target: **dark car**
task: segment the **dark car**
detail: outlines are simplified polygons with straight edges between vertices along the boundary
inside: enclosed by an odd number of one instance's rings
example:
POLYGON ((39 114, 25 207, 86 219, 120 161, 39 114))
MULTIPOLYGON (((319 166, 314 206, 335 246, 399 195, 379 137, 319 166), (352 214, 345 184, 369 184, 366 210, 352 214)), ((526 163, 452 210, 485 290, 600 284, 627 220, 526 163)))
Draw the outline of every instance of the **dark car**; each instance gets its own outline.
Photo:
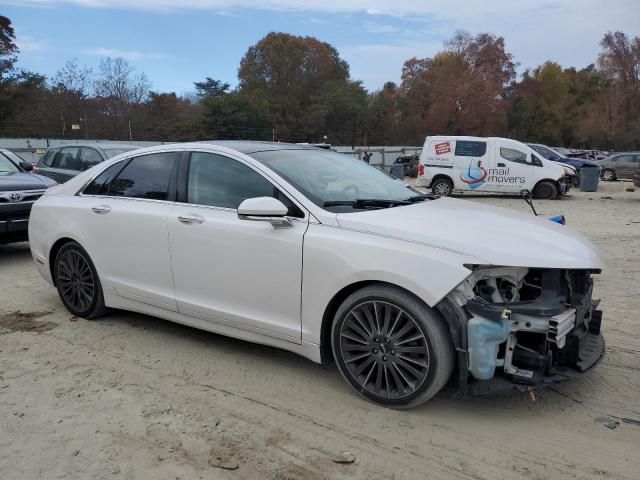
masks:
POLYGON ((86 170, 103 161, 123 153, 140 148, 140 146, 125 144, 91 143, 81 144, 65 145, 51 148, 47 150, 38 163, 33 171, 51 178, 59 183, 63 183, 72 178, 79 173, 86 170))
POLYGON ((594 167, 598 168, 600 166, 596 162, 582 158, 575 158, 566 156, 554 149, 545 145, 537 144, 529 144, 527 145, 548 160, 567 164, 574 167, 577 170, 578 174, 583 167, 594 167))
POLYGON ((420 155, 417 151, 412 153, 406 153, 399 156, 394 162, 395 165, 399 164, 403 166, 404 172, 404 176, 415 178, 418 176, 419 160, 420 155))
POLYGON ((14 153, 8 150, 0 149, 0 244, 16 242, 27 240, 27 234, 28 220, 33 203, 50 187, 56 185, 56 182, 49 178, 30 173, 33 167, 31 163, 24 161, 14 153))
POLYGON ((601 179, 605 181, 614 181, 618 179, 633 179, 640 165, 640 152, 625 152, 612 155, 598 162, 602 169, 601 172, 601 179))

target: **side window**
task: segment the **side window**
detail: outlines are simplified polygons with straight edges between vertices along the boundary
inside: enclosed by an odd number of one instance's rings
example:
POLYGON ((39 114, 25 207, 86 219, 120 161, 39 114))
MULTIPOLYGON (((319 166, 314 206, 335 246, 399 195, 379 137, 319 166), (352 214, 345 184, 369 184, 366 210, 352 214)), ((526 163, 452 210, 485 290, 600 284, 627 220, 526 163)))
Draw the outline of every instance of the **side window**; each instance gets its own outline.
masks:
POLYGON ((147 199, 169 200, 169 188, 171 177, 178 153, 172 152, 162 152, 133 158, 111 183, 109 191, 109 196, 116 196, 147 199))
POLYGON ((466 141, 458 140, 457 142, 456 140, 455 155, 458 156, 481 157, 485 155, 487 147, 486 142, 480 141, 466 141))
POLYGON ((84 189, 83 194, 86 195, 107 195, 109 190, 109 184, 111 180, 119 171, 123 167, 123 162, 118 162, 102 172, 84 189))
POLYGON ((500 156, 504 159, 513 162, 525 164, 527 163, 527 154, 520 151, 512 148, 500 147, 500 156))
POLYGON ((86 170, 98 164, 103 160, 99 153, 95 149, 87 147, 83 147, 81 153, 82 166, 82 170, 86 170))
POLYGON ((70 170, 80 171, 82 166, 81 161, 78 156, 80 149, 79 147, 64 147, 59 150, 54 159, 52 167, 61 169, 70 170))
POLYGON ((57 151, 56 149, 52 149, 47 151, 44 155, 41 160, 41 164, 45 166, 50 167, 55 156, 57 151))
POLYGON ((187 199, 189 203, 235 209, 246 199, 256 197, 267 196, 276 198, 284 203, 288 207, 290 216, 303 217, 302 211, 272 184, 260 174, 240 162, 224 156, 210 153, 192 152, 188 177, 187 199))

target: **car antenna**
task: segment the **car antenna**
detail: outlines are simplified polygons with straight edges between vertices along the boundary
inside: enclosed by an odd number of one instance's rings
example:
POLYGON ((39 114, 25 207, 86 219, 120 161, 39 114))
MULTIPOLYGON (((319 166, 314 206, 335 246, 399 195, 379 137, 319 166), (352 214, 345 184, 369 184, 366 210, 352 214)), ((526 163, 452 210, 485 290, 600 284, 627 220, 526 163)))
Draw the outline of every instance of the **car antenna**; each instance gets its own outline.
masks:
POLYGON ((531 208, 535 216, 539 216, 538 215, 533 204, 533 200, 532 193, 530 190, 525 189, 520 191, 520 195, 523 199, 531 208))

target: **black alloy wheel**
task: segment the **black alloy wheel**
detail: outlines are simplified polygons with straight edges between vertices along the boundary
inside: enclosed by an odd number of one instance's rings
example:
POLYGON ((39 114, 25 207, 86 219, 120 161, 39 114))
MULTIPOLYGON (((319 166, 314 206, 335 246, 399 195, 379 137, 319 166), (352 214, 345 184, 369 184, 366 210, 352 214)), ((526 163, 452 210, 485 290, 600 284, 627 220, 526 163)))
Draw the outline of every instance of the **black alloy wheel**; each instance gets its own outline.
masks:
POLYGON ((62 301, 68 310, 74 315, 86 318, 94 318, 104 313, 105 309, 101 285, 96 271, 87 253, 76 242, 71 242, 64 245, 57 253, 54 265, 54 275, 57 288, 62 301))
POLYGON ((371 286, 356 292, 346 299, 336 314, 332 334, 332 346, 336 362, 342 375, 358 393, 377 404, 397 408, 405 408, 422 403, 437 393, 450 377, 454 363, 453 346, 444 321, 426 305, 405 291, 392 286, 371 286))

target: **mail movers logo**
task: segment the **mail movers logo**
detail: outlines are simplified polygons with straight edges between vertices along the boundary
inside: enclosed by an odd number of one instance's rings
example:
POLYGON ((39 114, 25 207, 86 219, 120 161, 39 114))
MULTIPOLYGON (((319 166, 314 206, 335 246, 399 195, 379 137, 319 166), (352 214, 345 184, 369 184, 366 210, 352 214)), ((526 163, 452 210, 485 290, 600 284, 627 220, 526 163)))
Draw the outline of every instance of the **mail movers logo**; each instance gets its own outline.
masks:
POLYGON ((478 166, 472 166, 473 161, 470 161, 468 167, 462 171, 460 177, 461 181, 468 184, 471 189, 475 189, 481 186, 485 183, 485 180, 488 175, 488 171, 478 162, 478 166))
POLYGON ((472 165, 474 161, 470 161, 467 168, 463 170, 460 176, 461 181, 468 184, 471 189, 475 189, 480 187, 487 183, 492 184, 497 186, 507 184, 524 184, 526 181, 525 177, 519 176, 509 176, 509 168, 493 168, 488 170, 483 167, 479 161, 477 166, 472 165))

